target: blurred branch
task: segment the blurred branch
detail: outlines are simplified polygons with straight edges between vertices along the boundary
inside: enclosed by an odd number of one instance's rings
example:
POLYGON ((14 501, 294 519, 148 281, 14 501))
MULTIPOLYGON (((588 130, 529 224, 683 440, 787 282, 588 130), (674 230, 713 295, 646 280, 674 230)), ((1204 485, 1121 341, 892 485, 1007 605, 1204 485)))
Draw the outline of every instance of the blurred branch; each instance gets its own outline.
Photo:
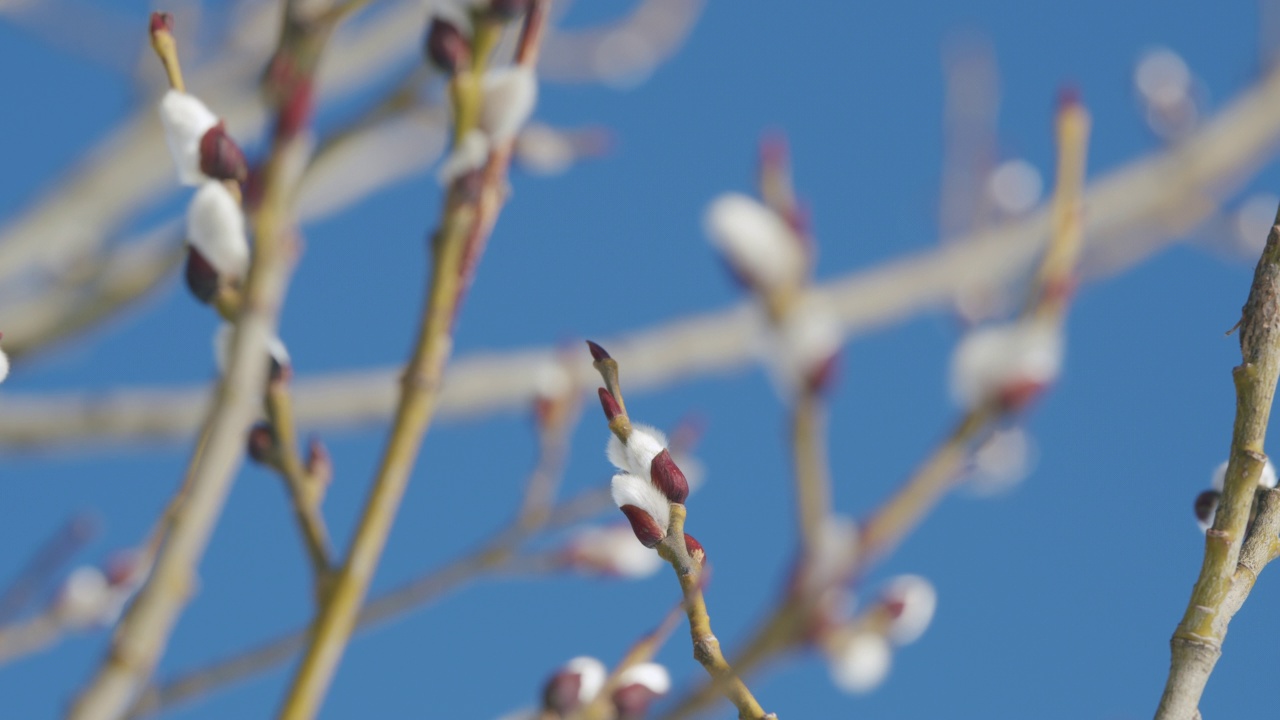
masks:
MULTIPOLYGON (((435 570, 372 599, 362 608, 356 622, 357 629, 365 629, 420 608, 449 591, 488 574, 505 571, 518 572, 537 564, 531 556, 517 554, 523 543, 540 532, 563 527, 598 515, 612 505, 607 488, 596 488, 557 504, 540 520, 531 521, 523 514, 473 551, 435 570)), ((308 628, 301 628, 244 652, 165 682, 146 691, 128 716, 132 718, 147 716, 220 689, 292 660, 303 649, 308 638, 308 628)), ((540 480, 534 480, 554 461, 542 454, 531 477, 524 505, 540 480)))
MULTIPOLYGON (((1280 72, 1274 72, 1181 144, 1113 171, 1095 182, 1086 194, 1085 275, 1119 271, 1191 229, 1268 157, 1280 137, 1280 72)), ((1032 215, 971 236, 947 246, 832 281, 815 290, 837 314, 848 334, 860 334, 928 309, 950 306, 958 292, 976 285, 1002 285, 1022 277, 1048 237, 1049 211, 1043 208, 1032 215)), ((201 419, 207 391, 194 387, 181 390, 125 390, 96 395, 77 393, 43 396, 7 394, 0 408, 0 446, 37 448, 87 441, 112 442, 189 438, 201 419)), ((693 316, 607 341, 615 356, 628 364, 632 392, 744 366, 752 361, 759 320, 748 302, 730 309, 693 316)), ((479 354, 453 362, 440 395, 440 412, 446 416, 472 416, 524 406, 536 395, 539 371, 554 360, 555 348, 537 348, 498 354, 479 354)), ((384 421, 395 404, 395 369, 376 369, 300 379, 296 384, 298 422, 305 427, 332 427, 384 421)), ((581 389, 594 385, 594 374, 585 362, 573 366, 574 383, 581 389)))
MULTIPOLYGON (((292 169, 307 150, 296 127, 286 131, 280 122, 261 172, 261 198, 250 218, 255 239, 242 304, 237 313, 229 345, 227 367, 217 387, 214 401, 169 519, 162 518, 163 536, 148 580, 121 621, 98 672, 77 697, 67 715, 70 720, 116 720, 127 710, 153 674, 195 583, 196 570, 218 520, 242 458, 247 428, 259 412, 268 377, 268 339, 276 336, 279 314, 284 302, 294 258, 292 199, 297 179, 292 169)), ((282 33, 278 57, 289 59, 297 82, 280 101, 281 115, 298 101, 299 93, 308 94, 319 53, 340 15, 325 23, 317 23, 295 33, 282 33)), ((153 46, 179 89, 183 84, 176 70, 176 50, 165 51, 157 39, 170 37, 156 31, 158 15, 152 18, 153 46)), ((153 146, 160 146, 158 132, 152 139, 153 146)))
POLYGON ((1258 263, 1239 327, 1242 363, 1232 370, 1238 402, 1224 487, 1212 529, 1207 531, 1203 564, 1183 617, 1171 640, 1171 667, 1156 715, 1157 720, 1190 720, 1201 717, 1197 705, 1221 652, 1228 624, 1245 599, 1262 567, 1280 554, 1280 491, 1268 490, 1261 496, 1262 515, 1249 531, 1259 477, 1266 462, 1264 443, 1280 367, 1280 210, 1258 263))
MULTIPOLYGON (((0 228, 0 285, 5 294, 27 292, 84 256, 91 256, 138 210, 172 195, 171 174, 163 146, 153 142, 160 128, 150 97, 142 107, 85 154, 85 159, 51 185, 56 189, 0 228)), ((383 0, 364 22, 336 31, 318 74, 317 105, 344 95, 394 67, 406 65, 420 53, 423 9, 416 0, 383 0)), ((247 145, 263 134, 268 118, 258 94, 260 74, 278 38, 278 13, 244 12, 241 25, 228 34, 232 41, 221 53, 187 73, 187 84, 224 118, 230 131, 247 145)), ((541 74, 548 79, 603 80, 599 70, 580 71, 591 66, 589 53, 595 46, 585 38, 625 38, 608 55, 629 58, 621 67, 639 75, 670 56, 698 16, 701 0, 642 0, 634 13, 615 26, 559 32, 553 41, 566 46, 541 74), (656 53, 627 54, 627 47, 654 48, 656 53)), ((437 0, 437 4, 454 5, 460 0, 437 0)))

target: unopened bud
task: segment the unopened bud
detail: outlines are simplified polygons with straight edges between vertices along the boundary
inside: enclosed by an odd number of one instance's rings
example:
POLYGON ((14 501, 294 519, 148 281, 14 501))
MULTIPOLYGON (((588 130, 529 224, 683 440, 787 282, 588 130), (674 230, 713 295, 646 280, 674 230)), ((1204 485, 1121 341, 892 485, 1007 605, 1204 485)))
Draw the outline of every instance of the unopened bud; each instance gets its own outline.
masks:
POLYGON ((199 146, 199 160, 201 172, 210 177, 219 180, 234 180, 241 183, 248 178, 248 168, 244 155, 237 143, 232 139, 226 131, 224 122, 220 121, 203 134, 199 146))
POLYGON ((598 362, 611 359, 610 355, 601 345, 589 340, 586 342, 589 348, 590 353, 594 361, 598 362))
POLYGON ((274 460, 277 449, 277 440, 273 429, 267 422, 259 422, 253 426, 249 433, 247 443, 247 450, 249 457, 259 464, 270 465, 274 460))
POLYGON ((152 12, 150 16, 149 28, 149 32, 153 35, 160 33, 171 33, 173 29, 173 18, 171 14, 166 12, 152 12))
POLYGON ((470 65, 471 59, 470 41, 455 24, 438 16, 432 18, 429 24, 424 44, 425 54, 429 62, 444 71, 451 74, 470 65))
POLYGON ((1216 511, 1222 494, 1216 490, 1207 490, 1200 493, 1195 499, 1194 510, 1197 522, 1203 532, 1211 528, 1216 516, 1216 511))
POLYGON ((933 585, 925 578, 915 575, 904 575, 892 579, 883 591, 882 603, 891 620, 886 632, 887 638, 897 645, 906 645, 918 639, 928 627, 936 610, 937 596, 933 585))
POLYGON ((652 548, 658 545, 666 535, 665 529, 658 523, 652 515, 639 507, 634 505, 621 505, 620 509, 628 520, 637 539, 646 547, 652 548))
POLYGON ((206 304, 212 302, 219 288, 220 282, 217 270, 210 263, 195 247, 189 247, 185 268, 184 276, 187 287, 195 298, 200 302, 206 304))
POLYGON ((543 696, 544 708, 563 715, 569 713, 590 702, 603 687, 606 677, 605 666, 595 658, 583 656, 572 659, 550 678, 544 687, 543 696))
POLYGON ((615 398, 604 388, 599 388, 598 393, 599 399, 604 413, 608 421, 611 422, 617 417, 622 414, 622 409, 615 398))
POLYGON ((689 493, 689 488, 686 478, 672 458, 669 451, 664 448, 652 460, 650 466, 652 481, 657 487, 671 502, 683 504, 689 493))
POLYGON ((305 468, 311 482, 318 484, 322 487, 326 487, 331 483, 333 475, 333 468, 331 456, 322 442, 314 437, 309 440, 305 468))
POLYGON ((706 555, 705 551, 701 543, 690 534, 685 533, 684 537, 686 549, 691 558, 700 566, 705 565, 706 555))
POLYGON ((671 686, 670 676, 665 667, 656 663, 648 662, 635 665, 623 671, 618 677, 616 690, 612 698, 619 720, 639 720, 645 716, 653 700, 668 693, 671 686))

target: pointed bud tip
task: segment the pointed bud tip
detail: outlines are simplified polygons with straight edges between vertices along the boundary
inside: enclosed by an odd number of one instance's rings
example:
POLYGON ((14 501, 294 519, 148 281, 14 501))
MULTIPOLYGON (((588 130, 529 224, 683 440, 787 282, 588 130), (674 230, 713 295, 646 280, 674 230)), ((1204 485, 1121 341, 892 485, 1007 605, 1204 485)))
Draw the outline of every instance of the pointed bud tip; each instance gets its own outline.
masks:
POLYGON ((171 33, 173 29, 173 18, 171 14, 166 12, 152 12, 150 16, 149 31, 153 35, 158 33, 165 32, 171 33))
POLYGON ((1058 92, 1057 102, 1059 112, 1075 109, 1081 106, 1082 102, 1081 92, 1078 86, 1072 83, 1069 83, 1062 86, 1058 92))
POLYGON ((664 448, 653 459, 650 464, 650 475, 655 485, 671 502, 683 504, 688 497, 689 491, 687 480, 672 458, 670 452, 664 448))
POLYGON ((586 342, 589 348, 591 354, 594 361, 598 362, 606 360, 611 358, 610 354, 602 347, 593 341, 587 340, 586 342))

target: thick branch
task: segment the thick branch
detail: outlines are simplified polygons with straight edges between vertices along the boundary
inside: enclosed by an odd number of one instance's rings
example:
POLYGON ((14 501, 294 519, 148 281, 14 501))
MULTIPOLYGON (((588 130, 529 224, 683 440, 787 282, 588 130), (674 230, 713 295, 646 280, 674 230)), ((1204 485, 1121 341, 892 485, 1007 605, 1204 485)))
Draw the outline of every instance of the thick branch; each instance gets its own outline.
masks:
POLYGON ((1237 409, 1224 488, 1213 527, 1207 532, 1204 561, 1186 610, 1173 636, 1171 669, 1156 715, 1157 720, 1191 720, 1198 717, 1199 700, 1219 656, 1230 619, 1239 608, 1262 566, 1273 557, 1277 521, 1270 492, 1265 497, 1267 532, 1251 548, 1245 564, 1241 554, 1261 471, 1265 464, 1264 441, 1280 368, 1280 213, 1258 262, 1239 328, 1243 364, 1233 369, 1237 398, 1237 409))

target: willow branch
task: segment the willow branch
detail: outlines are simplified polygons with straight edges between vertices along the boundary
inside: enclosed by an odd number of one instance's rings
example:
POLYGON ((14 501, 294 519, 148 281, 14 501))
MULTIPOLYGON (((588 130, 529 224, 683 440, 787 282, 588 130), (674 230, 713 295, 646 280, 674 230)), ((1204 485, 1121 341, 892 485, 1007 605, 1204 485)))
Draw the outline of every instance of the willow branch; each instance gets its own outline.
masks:
POLYGON ((1248 563, 1242 563, 1242 550, 1260 474, 1265 464, 1264 441, 1280 368, 1280 212, 1255 269, 1254 278, 1239 326, 1242 364, 1233 369, 1237 406, 1225 483, 1213 528, 1206 533, 1205 553, 1201 569, 1183 617, 1171 640, 1171 667, 1156 715, 1157 720, 1190 720, 1199 716, 1198 703, 1221 652, 1228 624, 1250 589, 1262 565, 1274 557, 1277 525, 1271 491, 1263 496, 1268 525, 1254 530, 1258 540, 1250 550, 1248 563))
MULTIPOLYGON (((113 720, 124 714, 153 673, 195 583, 195 573, 221 511, 242 458, 245 434, 260 407, 268 376, 267 340, 275 335, 292 265, 290 209, 293 179, 287 171, 293 154, 304 151, 296 136, 276 136, 262 171, 262 198, 251 219, 255 238, 242 306, 234 324, 226 372, 218 383, 213 405, 189 467, 187 478, 174 504, 148 580, 124 616, 99 671, 75 701, 67 716, 72 720, 113 720)), ((299 63, 301 73, 311 72, 318 57, 306 65, 299 63)), ((282 44, 281 52, 297 51, 297 47, 282 44)), ((310 38, 304 33, 293 40, 303 43, 310 38)))
MULTIPOLYGON (((356 628, 363 630, 420 608, 453 589, 492 573, 527 567, 524 557, 517 554, 523 543, 541 531, 564 527, 599 514, 612 505, 608 490, 598 489, 585 492, 552 508, 542 523, 521 522, 520 518, 469 553, 444 566, 374 598, 363 607, 357 619, 356 628)), ((144 694, 128 717, 135 718, 157 713, 176 705, 219 690, 291 660, 304 648, 309 635, 308 628, 301 628, 226 659, 153 687, 144 694)), ((541 457, 533 473, 541 473, 547 464, 541 457)))
POLYGON ((307 555, 312 566, 317 602, 322 600, 331 573, 333 562, 328 530, 321 511, 321 505, 327 479, 314 477, 309 473, 300 456, 291 398, 286 380, 281 378, 268 383, 266 394, 267 415, 275 442, 274 464, 286 487, 307 555))
MULTIPOLYGON (((449 191, 443 219, 432 240, 432 275, 415 350, 407 366, 389 441, 349 551, 317 619, 302 662, 289 687, 279 717, 283 720, 304 720, 316 716, 349 638, 391 529, 424 436, 434 416, 445 366, 452 351, 452 333, 461 296, 503 202, 511 141, 494 148, 484 169, 478 196, 472 201, 461 182, 455 182, 449 191)), ((476 66, 455 76, 453 86, 457 124, 455 138, 461 137, 478 122, 481 80, 487 59, 486 34, 495 38, 499 27, 478 21, 474 38, 476 66)), ((549 0, 534 0, 526 18, 521 51, 517 54, 520 64, 534 67, 549 0)))
MULTIPOLYGON (((1162 243, 1191 230, 1269 156, 1280 137, 1280 72, 1273 72, 1184 142, 1118 169, 1096 181, 1083 198, 1088 208, 1081 270, 1086 276, 1121 270, 1156 250, 1162 243)), ((829 304, 850 338, 932 308, 951 307, 957 294, 975 286, 1003 286, 1023 277, 1049 234, 1049 211, 1045 208, 1029 216, 961 239, 944 247, 848 275, 815 288, 814 292, 829 304)), ((198 425, 207 400, 203 389, 168 390, 124 390, 105 395, 64 394, 45 397, 8 393, 0 410, 0 446, 35 448, 88 440, 112 442, 188 438, 198 425)), ((631 370, 628 381, 633 392, 740 368, 753 361, 760 321, 748 302, 729 309, 695 315, 605 341, 631 370)), ((558 349, 548 346, 495 354, 478 354, 453 363, 439 398, 443 416, 474 416, 526 406, 537 395, 540 370, 554 360, 558 349)), ((295 387, 299 424, 311 427, 335 427, 385 421, 396 404, 395 370, 381 369, 299 379, 295 387)), ((588 364, 574 365, 573 379, 578 389, 591 389, 596 381, 588 364)))

